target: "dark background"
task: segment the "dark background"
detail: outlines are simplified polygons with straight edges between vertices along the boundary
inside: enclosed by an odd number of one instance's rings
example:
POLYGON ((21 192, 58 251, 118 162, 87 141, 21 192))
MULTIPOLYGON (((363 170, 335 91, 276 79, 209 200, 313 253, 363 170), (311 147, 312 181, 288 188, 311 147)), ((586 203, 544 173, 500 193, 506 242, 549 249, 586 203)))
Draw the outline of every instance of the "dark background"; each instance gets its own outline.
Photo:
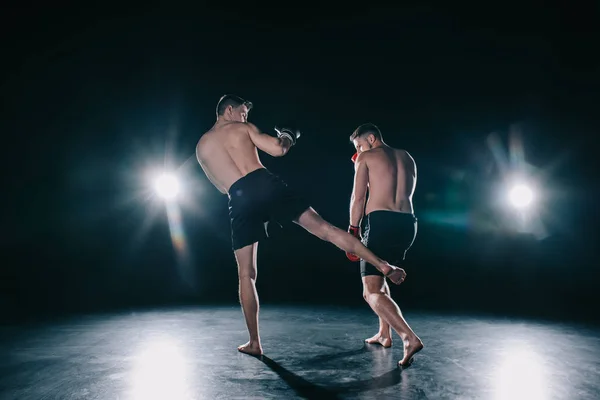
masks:
MULTIPOLYGON (((598 6, 572 6, 568 9, 524 3, 501 3, 471 7, 456 6, 391 8, 281 4, 278 9, 226 4, 187 9, 145 7, 137 9, 61 8, 9 8, 2 14, 1 119, 2 142, 1 273, 0 310, 5 321, 55 314, 178 304, 237 303, 237 276, 230 241, 226 198, 210 185, 195 160, 194 147, 200 135, 214 124, 216 102, 223 93, 235 93, 255 103, 249 119, 268 133, 277 124, 292 122, 304 131, 296 147, 283 159, 260 154, 266 166, 309 196, 320 215, 345 230, 353 175, 349 135, 359 124, 370 121, 379 125, 388 144, 409 150, 417 162, 419 175, 414 204, 420 222, 418 237, 406 260, 407 282, 391 291, 406 313, 419 309, 597 320, 597 216, 598 180, 596 170, 600 70, 597 55, 598 6), (164 205, 151 192, 147 172, 165 167, 176 169, 187 188, 179 208, 186 251, 175 251, 164 205), (505 206, 502 188, 507 171, 521 172, 538 185, 539 197, 529 233, 518 229, 519 215, 505 206)), ((262 304, 290 302, 364 306, 358 266, 347 261, 342 251, 294 227, 274 230, 272 238, 260 245, 258 287, 262 304)))

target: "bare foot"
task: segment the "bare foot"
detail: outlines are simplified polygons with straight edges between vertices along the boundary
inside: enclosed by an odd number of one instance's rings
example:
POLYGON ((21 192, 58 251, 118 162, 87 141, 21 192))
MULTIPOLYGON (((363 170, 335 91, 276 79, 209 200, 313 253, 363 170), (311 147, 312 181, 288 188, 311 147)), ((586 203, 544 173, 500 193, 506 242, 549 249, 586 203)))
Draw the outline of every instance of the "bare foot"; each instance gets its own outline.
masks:
POLYGON ((371 344, 381 344, 384 348, 388 348, 392 346, 392 338, 390 337, 384 336, 380 333, 377 333, 376 335, 370 338, 366 339, 365 340, 366 343, 371 344))
POLYGON ((386 273, 386 277, 388 277, 393 283, 397 285, 401 284, 404 280, 406 276, 406 272, 401 268, 393 266, 390 265, 391 269, 386 273))
POLYGON ((404 342, 404 358, 398 363, 400 367, 407 367, 411 365, 414 360, 413 357, 416 353, 423 349, 424 346, 422 342, 419 338, 415 337, 404 342))
POLYGON ((257 356, 263 355, 263 351, 261 346, 260 343, 256 342, 249 341, 249 342, 245 344, 238 347, 238 351, 242 352, 243 353, 252 355, 257 356))

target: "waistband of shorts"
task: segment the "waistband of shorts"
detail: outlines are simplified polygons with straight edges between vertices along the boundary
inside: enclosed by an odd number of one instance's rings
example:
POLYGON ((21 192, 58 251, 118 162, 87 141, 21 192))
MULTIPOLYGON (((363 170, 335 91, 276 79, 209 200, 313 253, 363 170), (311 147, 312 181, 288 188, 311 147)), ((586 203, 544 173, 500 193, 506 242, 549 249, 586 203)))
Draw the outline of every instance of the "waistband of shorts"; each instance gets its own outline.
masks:
POLYGON ((410 219, 416 221, 417 221, 417 216, 413 213, 409 213, 396 211, 386 210, 375 210, 370 212, 367 216, 369 218, 375 217, 376 218, 380 216, 386 218, 392 217, 393 218, 401 218, 410 219))
POLYGON ((228 196, 231 197, 231 193, 239 189, 240 189, 250 181, 253 177, 262 175, 263 174, 268 174, 269 172, 266 168, 262 167, 264 168, 259 168, 247 174, 240 178, 231 185, 228 191, 228 196))

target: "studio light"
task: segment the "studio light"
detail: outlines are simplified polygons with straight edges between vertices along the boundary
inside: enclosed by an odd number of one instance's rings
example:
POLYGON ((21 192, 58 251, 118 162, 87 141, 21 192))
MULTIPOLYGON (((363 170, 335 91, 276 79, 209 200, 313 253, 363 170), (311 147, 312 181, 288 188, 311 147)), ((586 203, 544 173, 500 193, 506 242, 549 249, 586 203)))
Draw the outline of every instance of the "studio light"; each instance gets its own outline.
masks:
POLYGON ((156 179, 154 187, 158 195, 163 198, 169 200, 174 198, 178 195, 180 187, 177 179, 174 175, 168 174, 162 174, 156 179))
POLYGON ((532 191, 530 187, 524 184, 517 184, 510 189, 509 195, 509 199, 511 204, 516 208, 525 208, 531 205, 534 196, 532 191))

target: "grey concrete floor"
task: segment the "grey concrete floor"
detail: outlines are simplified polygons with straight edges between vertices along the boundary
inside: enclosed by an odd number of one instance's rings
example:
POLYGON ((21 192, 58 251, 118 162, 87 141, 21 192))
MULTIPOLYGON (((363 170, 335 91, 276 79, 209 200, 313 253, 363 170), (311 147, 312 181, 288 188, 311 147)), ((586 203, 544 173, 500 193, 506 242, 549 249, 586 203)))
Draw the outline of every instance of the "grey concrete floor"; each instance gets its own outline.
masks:
POLYGON ((202 307, 86 316, 23 326, 3 326, 0 330, 0 399, 7 399, 284 399, 302 398, 333 399, 596 399, 600 398, 600 331, 578 325, 492 318, 406 313, 406 319, 426 344, 410 368, 399 370, 396 363, 402 356, 401 342, 396 335, 392 349, 364 344, 363 340, 376 332, 377 320, 368 308, 351 309, 316 307, 263 306, 261 313, 261 333, 265 355, 261 359, 239 353, 236 347, 248 340, 240 308, 232 307, 202 307))

